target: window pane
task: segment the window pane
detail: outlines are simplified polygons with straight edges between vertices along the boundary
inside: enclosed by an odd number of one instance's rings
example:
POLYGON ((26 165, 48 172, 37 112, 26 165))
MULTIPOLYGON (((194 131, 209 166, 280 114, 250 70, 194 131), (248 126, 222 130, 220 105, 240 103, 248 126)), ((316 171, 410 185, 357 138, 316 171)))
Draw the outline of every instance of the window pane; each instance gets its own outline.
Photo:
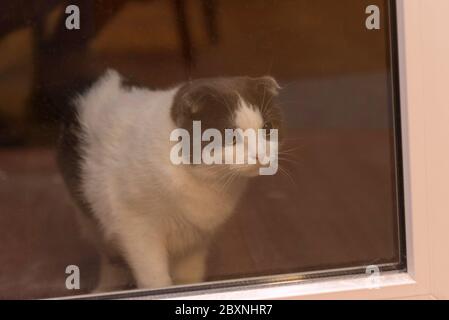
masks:
POLYGON ((0 9, 0 81, 0 298, 44 298, 141 288, 158 291, 184 284, 235 285, 241 284, 295 280, 378 270, 402 270, 405 266, 399 106, 394 1, 380 0, 287 0, 97 1, 75 1, 73 6, 50 0, 34 3, 3 0, 0 9))

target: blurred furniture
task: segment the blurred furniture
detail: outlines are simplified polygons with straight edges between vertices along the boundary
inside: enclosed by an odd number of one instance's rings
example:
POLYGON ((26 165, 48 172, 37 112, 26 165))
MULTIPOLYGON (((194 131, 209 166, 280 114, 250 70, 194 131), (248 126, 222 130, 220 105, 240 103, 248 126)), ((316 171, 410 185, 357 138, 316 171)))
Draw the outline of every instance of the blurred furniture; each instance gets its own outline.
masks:
MULTIPOLYGON (((66 98, 68 87, 75 91, 87 78, 92 77, 87 52, 88 44, 123 8, 129 2, 143 2, 152 0, 75 0, 71 1, 57 0, 34 1, 16 0, 1 0, 0 5, 0 38, 17 29, 28 26, 32 28, 33 42, 33 87, 29 102, 31 119, 38 122, 51 122, 61 117, 61 106, 66 98), (64 7, 70 4, 77 5, 80 9, 81 29, 75 31, 66 29, 65 24, 66 14, 61 14, 51 35, 45 30, 48 15, 60 5, 64 7)), ((195 62, 194 46, 192 39, 186 8, 186 0, 166 0, 172 2, 177 31, 181 46, 181 52, 188 73, 195 62)), ((211 43, 216 43, 218 36, 216 20, 217 0, 200 0, 208 34, 211 43)))

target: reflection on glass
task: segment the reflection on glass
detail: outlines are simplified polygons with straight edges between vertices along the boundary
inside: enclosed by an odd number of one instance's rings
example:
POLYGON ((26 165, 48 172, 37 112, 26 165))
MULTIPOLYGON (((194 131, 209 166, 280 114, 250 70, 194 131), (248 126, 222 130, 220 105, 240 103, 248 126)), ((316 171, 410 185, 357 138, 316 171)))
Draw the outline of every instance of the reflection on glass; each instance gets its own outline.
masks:
POLYGON ((364 271, 369 264, 384 270, 396 270, 404 267, 398 134, 394 52, 394 10, 387 0, 358 1, 255 0, 135 1, 76 1, 76 7, 68 11, 66 2, 46 0, 38 4, 5 0, 0 6, 0 44, 0 298, 41 298, 138 288, 157 289, 179 285, 249 278, 264 281, 266 275, 295 279, 364 271), (374 19, 366 9, 374 4, 378 9, 379 28, 367 29, 367 19, 374 19))

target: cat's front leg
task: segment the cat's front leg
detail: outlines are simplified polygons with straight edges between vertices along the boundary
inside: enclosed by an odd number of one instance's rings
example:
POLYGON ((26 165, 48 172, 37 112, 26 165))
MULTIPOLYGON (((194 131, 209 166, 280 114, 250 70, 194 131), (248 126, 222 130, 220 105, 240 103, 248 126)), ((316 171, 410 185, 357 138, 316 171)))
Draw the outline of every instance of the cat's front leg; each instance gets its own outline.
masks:
POLYGON ((170 276, 168 258, 168 251, 163 240, 163 236, 159 231, 154 228, 147 228, 148 224, 144 221, 134 220, 135 221, 125 223, 121 225, 119 235, 119 244, 128 263, 131 269, 136 282, 139 288, 162 288, 172 285, 172 281, 170 276))
POLYGON ((99 280, 97 285, 93 293, 100 293, 126 289, 132 282, 131 275, 129 271, 126 267, 119 263, 110 260, 110 259, 105 253, 101 253, 100 268, 99 280))
POLYGON ((175 284, 191 284, 200 283, 205 280, 207 251, 207 248, 201 248, 193 251, 176 260, 173 267, 173 280, 175 284))

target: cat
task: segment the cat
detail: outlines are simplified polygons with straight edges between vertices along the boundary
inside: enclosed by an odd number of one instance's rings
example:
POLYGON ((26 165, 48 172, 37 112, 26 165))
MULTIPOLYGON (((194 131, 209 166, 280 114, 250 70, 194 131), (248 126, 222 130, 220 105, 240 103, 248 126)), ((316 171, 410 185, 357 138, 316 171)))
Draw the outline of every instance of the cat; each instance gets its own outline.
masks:
POLYGON ((97 292, 118 289, 132 279, 138 288, 162 288, 177 284, 197 283, 204 281, 207 253, 210 240, 219 227, 230 217, 246 188, 249 179, 257 175, 261 163, 234 165, 230 164, 216 165, 195 164, 191 165, 175 165, 170 162, 170 151, 175 142, 168 140, 172 131, 180 127, 191 133, 193 121, 200 121, 203 128, 214 128, 222 132, 227 128, 282 130, 282 111, 273 98, 279 93, 280 87, 273 77, 267 76, 257 78, 243 77, 228 77, 193 80, 166 90, 152 90, 135 86, 127 86, 119 73, 109 69, 100 79, 73 100, 74 113, 64 121, 59 141, 58 156, 60 166, 68 188, 84 213, 81 217, 85 232, 97 246, 101 256, 101 271, 97 292))

